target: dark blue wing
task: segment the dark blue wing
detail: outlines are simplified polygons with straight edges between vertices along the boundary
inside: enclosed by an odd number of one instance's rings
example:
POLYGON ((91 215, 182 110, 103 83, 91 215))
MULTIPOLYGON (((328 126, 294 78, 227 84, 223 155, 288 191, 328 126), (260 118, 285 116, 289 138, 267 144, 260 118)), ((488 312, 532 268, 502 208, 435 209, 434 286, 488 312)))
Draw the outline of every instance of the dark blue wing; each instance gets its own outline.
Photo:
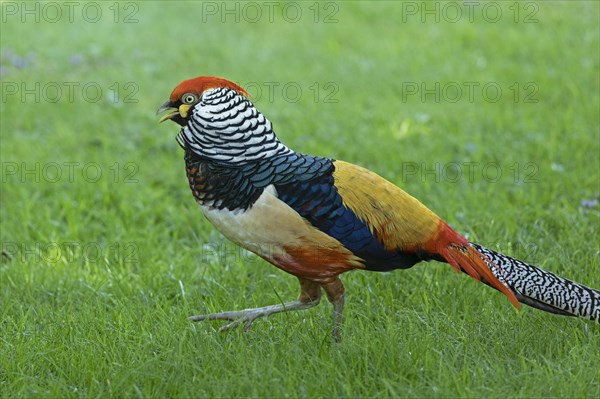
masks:
POLYGON ((368 270, 384 271, 399 268, 409 268, 421 259, 415 254, 387 251, 379 240, 372 233, 368 225, 358 218, 351 210, 344 205, 342 199, 334 185, 334 179, 331 173, 327 173, 307 181, 297 181, 286 184, 275 186, 280 200, 287 204, 318 229, 335 238, 356 255, 365 260, 365 264, 368 270))

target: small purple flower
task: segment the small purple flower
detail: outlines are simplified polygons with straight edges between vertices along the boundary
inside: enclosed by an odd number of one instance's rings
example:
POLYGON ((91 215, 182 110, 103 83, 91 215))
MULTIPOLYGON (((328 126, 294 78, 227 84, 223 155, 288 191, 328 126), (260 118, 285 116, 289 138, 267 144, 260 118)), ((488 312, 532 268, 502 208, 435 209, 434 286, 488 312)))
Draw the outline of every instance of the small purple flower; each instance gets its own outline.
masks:
POLYGON ((80 54, 73 54, 70 59, 70 63, 74 65, 79 65, 83 63, 83 56, 80 54))
POLYGON ((580 205, 581 207, 586 208, 593 208, 597 206, 600 202, 600 197, 596 198, 590 199, 589 200, 585 199, 582 199, 580 205))

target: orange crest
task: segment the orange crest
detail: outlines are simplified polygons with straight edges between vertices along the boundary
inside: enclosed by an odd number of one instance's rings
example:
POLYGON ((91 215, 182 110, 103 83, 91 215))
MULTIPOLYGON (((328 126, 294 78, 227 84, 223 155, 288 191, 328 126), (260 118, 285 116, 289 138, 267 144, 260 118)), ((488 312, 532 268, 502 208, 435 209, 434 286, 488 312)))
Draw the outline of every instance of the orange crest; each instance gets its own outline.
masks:
POLYGON ((184 93, 192 93, 200 95, 205 91, 209 89, 220 88, 230 88, 245 96, 249 96, 249 94, 241 87, 237 84, 223 78, 211 76, 202 76, 182 81, 171 93, 170 100, 174 102, 178 100, 184 93))

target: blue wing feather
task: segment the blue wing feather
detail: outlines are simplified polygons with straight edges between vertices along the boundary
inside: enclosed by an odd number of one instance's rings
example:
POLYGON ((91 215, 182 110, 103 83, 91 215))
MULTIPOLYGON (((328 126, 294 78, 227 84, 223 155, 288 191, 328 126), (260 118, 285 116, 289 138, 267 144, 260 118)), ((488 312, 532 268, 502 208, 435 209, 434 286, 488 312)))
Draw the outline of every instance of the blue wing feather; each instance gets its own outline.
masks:
POLYGON ((341 197, 335 187, 333 175, 327 173, 307 181, 295 181, 282 185, 276 185, 277 192, 280 199, 297 212, 314 226, 342 243, 345 247, 364 260, 367 269, 381 271, 410 267, 421 260, 417 254, 394 251, 387 251, 377 237, 375 237, 368 225, 357 217, 351 210, 344 205, 341 197))

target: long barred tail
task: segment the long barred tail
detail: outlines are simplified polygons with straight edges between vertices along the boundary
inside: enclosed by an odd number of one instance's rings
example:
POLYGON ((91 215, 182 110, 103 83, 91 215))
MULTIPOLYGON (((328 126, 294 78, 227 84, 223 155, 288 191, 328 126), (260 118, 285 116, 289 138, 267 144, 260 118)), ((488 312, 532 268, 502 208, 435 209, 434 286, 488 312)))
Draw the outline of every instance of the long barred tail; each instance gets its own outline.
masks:
POLYGON ((496 267, 490 265, 490 269, 496 277, 511 288, 520 302, 539 309, 558 314, 585 317, 600 323, 600 291, 576 283, 518 260, 489 249, 474 243, 469 243, 472 247, 492 261, 496 267))

